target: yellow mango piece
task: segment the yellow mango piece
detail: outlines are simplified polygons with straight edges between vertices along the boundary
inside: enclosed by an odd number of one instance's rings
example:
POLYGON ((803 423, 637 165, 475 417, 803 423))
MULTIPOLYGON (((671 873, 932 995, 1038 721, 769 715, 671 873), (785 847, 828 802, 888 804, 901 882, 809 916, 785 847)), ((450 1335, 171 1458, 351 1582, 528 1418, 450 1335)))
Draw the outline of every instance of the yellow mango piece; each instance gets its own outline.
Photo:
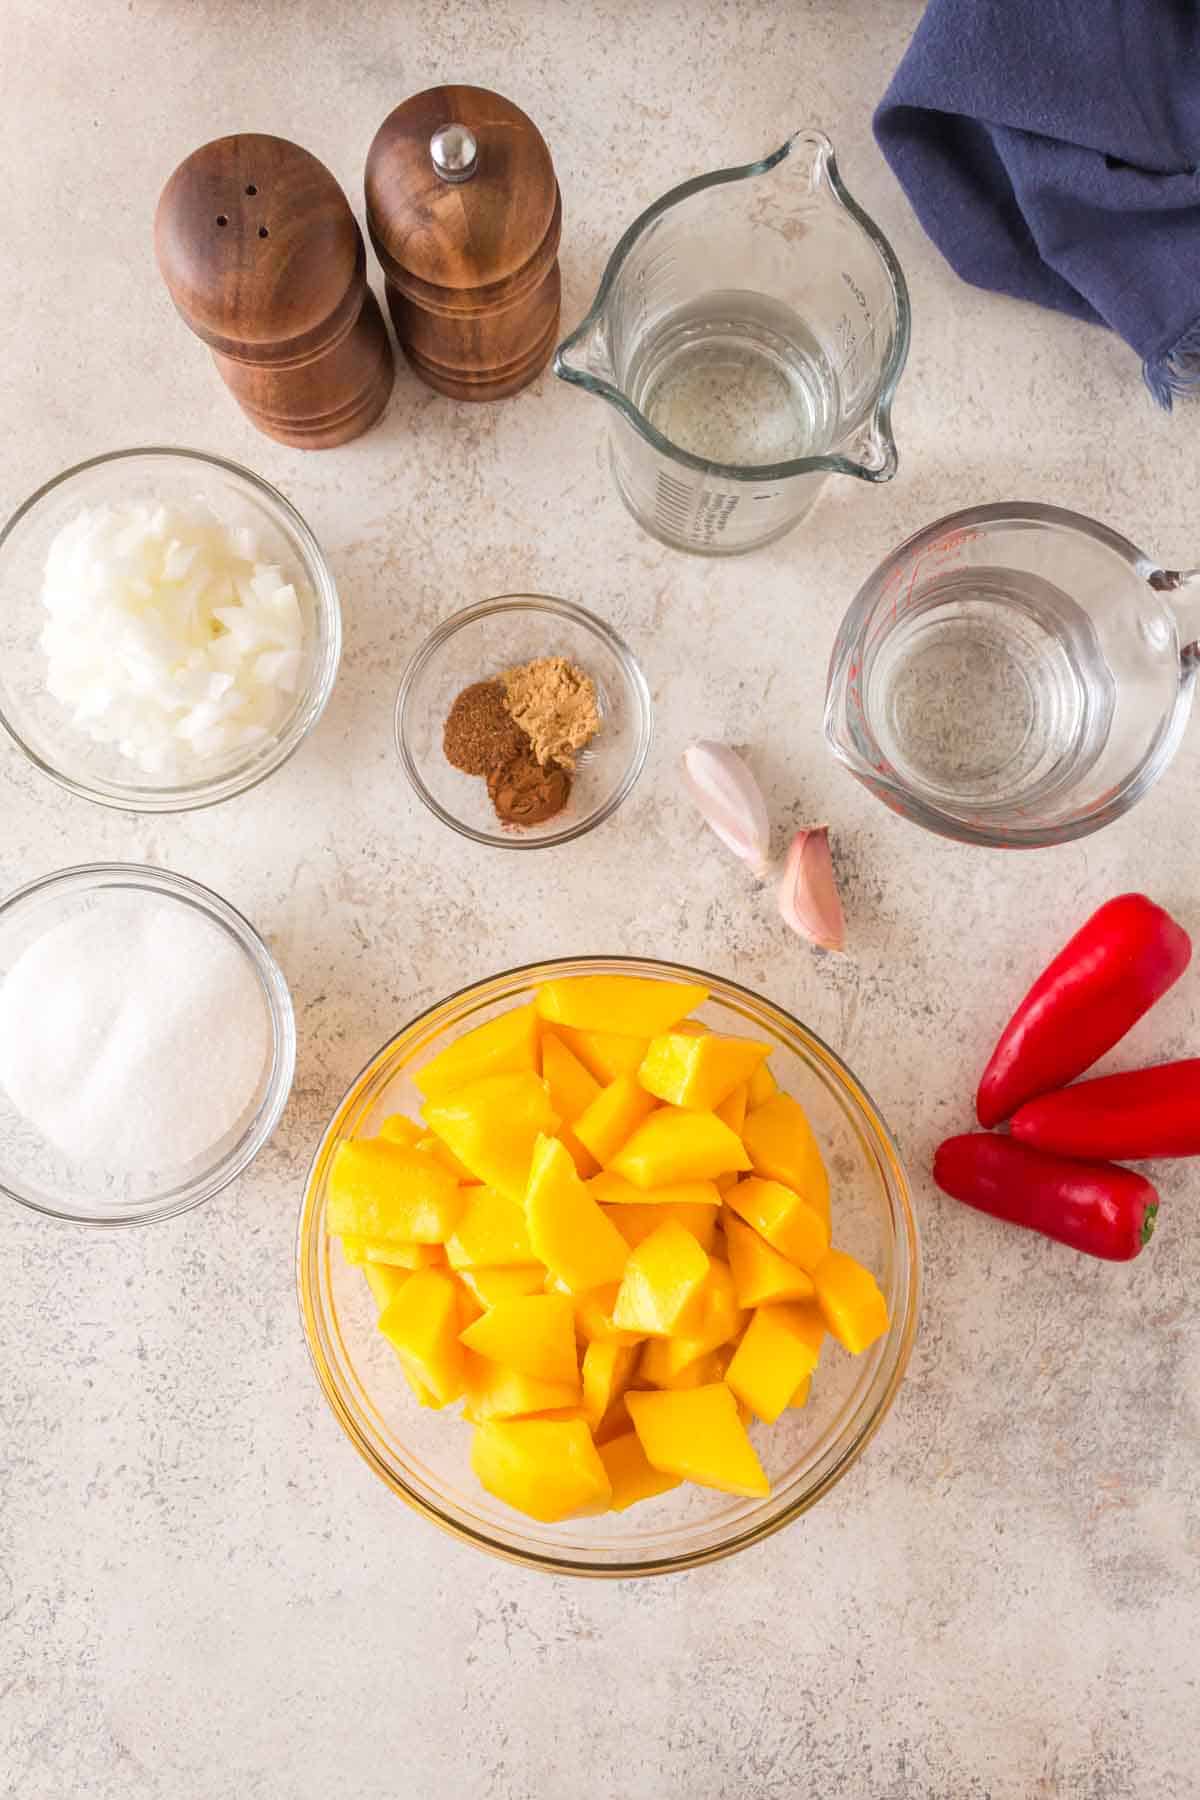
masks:
POLYGON ((830 1332, 845 1349, 855 1355, 864 1351, 887 1330, 889 1323, 887 1304, 872 1274, 847 1253, 831 1249, 827 1256, 813 1271, 817 1302, 830 1332))
POLYGON ((473 1295, 482 1308, 490 1307, 505 1299, 542 1291, 545 1273, 541 1265, 531 1265, 527 1267, 504 1266, 497 1268, 461 1268, 456 1272, 461 1285, 473 1295))
POLYGON ((593 1431, 599 1428, 614 1402, 622 1396, 632 1376, 637 1359, 637 1347, 611 1342, 590 1342, 585 1349, 581 1369, 583 1404, 583 1415, 593 1431))
POLYGON ((601 1166, 608 1163, 626 1142, 638 1125, 654 1111, 656 1102, 631 1076, 619 1076, 602 1090, 573 1126, 574 1134, 601 1166))
POLYGON ((581 1180, 564 1146, 554 1138, 540 1137, 533 1152, 525 1208, 530 1241, 535 1255, 576 1294, 621 1279, 629 1252, 625 1240, 606 1217, 581 1180))
POLYGON ((739 1137, 711 1112, 693 1112, 663 1106, 642 1123, 610 1164, 610 1171, 643 1189, 692 1180, 711 1180, 727 1172, 748 1169, 751 1163, 739 1137))
POLYGON ((728 1367, 725 1378, 729 1389, 766 1423, 773 1423, 790 1403, 799 1385, 816 1368, 825 1331, 824 1321, 813 1302, 759 1306, 728 1367))
POLYGON ((394 1114, 385 1118, 379 1127, 378 1136, 384 1139, 410 1148, 415 1147, 424 1134, 423 1129, 419 1124, 402 1114, 394 1114))
POLYGON ((740 1136, 743 1128, 748 1106, 748 1082, 744 1081, 737 1085, 721 1104, 714 1108, 717 1116, 733 1131, 740 1136))
POLYGON ((608 1283, 594 1289, 574 1295, 577 1336, 584 1343, 612 1343, 620 1345, 631 1345, 640 1341, 638 1334, 618 1327, 613 1320, 613 1310, 619 1290, 619 1283, 608 1283))
POLYGON ((434 1268, 414 1272, 379 1316, 378 1327, 398 1353, 403 1368, 420 1395, 424 1389, 438 1407, 457 1399, 464 1389, 465 1359, 459 1336, 456 1281, 446 1271, 434 1268))
POLYGON ((536 992, 535 1001, 540 1016, 554 1027, 565 1025, 578 1030, 652 1037, 668 1031, 708 998, 708 990, 699 985, 656 980, 652 978, 616 975, 568 977, 547 982, 536 992))
POLYGON ((439 1052, 412 1077, 416 1086, 425 1099, 443 1098, 470 1084, 487 1077, 526 1071, 537 1073, 539 1048, 539 1021, 534 1005, 529 1004, 510 1010, 462 1035, 439 1052))
POLYGON ((375 1264, 388 1265, 408 1270, 437 1265, 443 1261, 442 1246, 435 1244, 412 1244, 364 1239, 350 1236, 341 1238, 343 1253, 347 1262, 358 1265, 375 1264))
POLYGON ((629 1391, 625 1400, 646 1457, 653 1467, 697 1484, 746 1497, 766 1497, 770 1485, 739 1416, 737 1401, 729 1387, 722 1381, 687 1391, 629 1391))
POLYGON ((764 1061, 756 1069, 750 1077, 748 1083, 747 1110, 752 1111, 763 1105, 779 1091, 776 1079, 764 1061))
POLYGON ((598 1446, 598 1453, 609 1480, 611 1489, 610 1510, 620 1512, 639 1502, 650 1499, 669 1491, 680 1485, 679 1478, 657 1470, 649 1463, 636 1432, 630 1429, 598 1446))
POLYGON ((715 1178, 714 1185, 718 1189, 719 1196, 723 1197, 738 1184, 740 1177, 737 1172, 728 1172, 715 1178))
POLYGON ((618 1436, 633 1430, 632 1421, 628 1411, 625 1393, 616 1399, 599 1425, 593 1432, 594 1441, 599 1446, 618 1436))
POLYGON ((653 1339, 644 1346, 638 1365, 638 1381, 651 1383, 654 1387, 675 1390, 689 1389, 722 1381, 734 1351, 728 1345, 677 1365, 672 1355, 676 1343, 675 1339, 653 1339))
POLYGON ((608 1170, 603 1170, 589 1182, 590 1191, 599 1202, 610 1205, 659 1205, 718 1206, 721 1198, 714 1182, 706 1180, 691 1180, 668 1184, 652 1190, 645 1190, 608 1170))
POLYGON ((546 1524, 606 1510, 611 1500, 611 1483, 584 1420, 527 1419, 484 1423, 474 1430, 470 1464, 483 1487, 494 1497, 521 1512, 546 1524))
POLYGON ((625 1203, 603 1209, 631 1248, 636 1247, 663 1224, 671 1220, 681 1225, 693 1235, 701 1248, 707 1252, 712 1248, 716 1238, 717 1208, 707 1203, 670 1202, 664 1203, 652 1202, 630 1205, 625 1203))
POLYGON ((474 1292, 455 1276, 456 1297, 460 1338, 462 1332, 482 1316, 487 1309, 480 1303, 474 1292))
POLYGON ((553 1034, 566 1046, 601 1087, 623 1074, 635 1078, 648 1046, 649 1038, 638 1036, 575 1030, 567 1026, 558 1026, 553 1034))
POLYGON ((389 1265, 368 1263, 363 1265, 363 1274, 380 1312, 386 1308, 396 1296, 409 1278, 410 1271, 389 1265))
POLYGON ((580 1178, 585 1181, 595 1176, 599 1169, 596 1159, 586 1147, 577 1138, 572 1127, 567 1124, 559 1127, 558 1137, 568 1152, 580 1178))
POLYGON ((601 1091, 601 1084, 568 1045, 552 1031, 544 1030, 542 1042, 542 1073, 553 1109, 566 1124, 571 1125, 585 1112, 601 1091))
POLYGON ((811 1273, 829 1252, 829 1232, 824 1218, 794 1190, 777 1181, 751 1177, 741 1182, 726 1195, 726 1205, 790 1262, 811 1273))
POLYGON ((420 1138, 413 1147, 419 1151, 430 1156, 455 1176, 460 1185, 478 1185, 478 1179, 453 1153, 449 1148, 431 1133, 420 1138))
POLYGON ((579 1382, 579 1365, 576 1347, 574 1306, 569 1295, 542 1293, 500 1301, 459 1335, 462 1343, 474 1353, 540 1380, 567 1385, 579 1382))
POLYGON ((815 1291, 811 1276, 797 1265, 787 1260, 727 1207, 723 1220, 729 1261, 740 1307, 751 1308, 764 1303, 811 1298, 815 1291))
POLYGON ((704 1112, 715 1111, 770 1053, 770 1044, 708 1032, 700 1035, 676 1031, 653 1037, 637 1079, 646 1090, 669 1104, 704 1112))
POLYGON ((808 1374, 798 1385, 789 1402, 789 1409, 803 1409, 807 1404, 811 1395, 812 1376, 808 1374))
POLYGON ((528 1234, 523 1206, 493 1188, 476 1186, 466 1191, 464 1209, 453 1232, 446 1242, 446 1258, 452 1268, 493 1268, 507 1266, 527 1266, 535 1260, 528 1234))
POLYGON ((578 1377, 568 1383, 549 1382, 522 1373, 507 1366, 472 1354, 464 1350, 465 1366, 465 1402, 463 1416, 468 1422, 475 1423, 497 1418, 509 1418, 569 1408, 578 1409, 580 1400, 580 1385, 578 1377))
POLYGON ((710 1259, 706 1276, 668 1345, 666 1356, 667 1366, 675 1373, 738 1336, 746 1324, 746 1317, 739 1305, 731 1272, 727 1264, 715 1257, 710 1259))
POLYGON ((709 1271, 709 1259, 691 1234, 675 1221, 666 1222, 630 1252, 613 1311, 614 1325, 647 1336, 667 1336, 674 1332, 709 1271))
POLYGON ((329 1234, 407 1243, 441 1243, 453 1229, 464 1206, 455 1177, 427 1156, 392 1141, 376 1138, 345 1142, 339 1145, 330 1171, 325 1225, 329 1234))
POLYGON ((422 1110, 429 1127, 482 1183, 494 1187, 519 1204, 524 1200, 534 1145, 542 1133, 553 1133, 559 1122, 552 1109, 543 1081, 529 1070, 489 1076, 459 1089, 450 1098, 427 1101, 422 1110))
POLYGON ((830 1219, 830 1206, 828 1177, 818 1143, 803 1109, 789 1095, 777 1093, 748 1114, 743 1130, 743 1140, 753 1168, 758 1176, 781 1183, 797 1192, 824 1220, 828 1234, 830 1219))

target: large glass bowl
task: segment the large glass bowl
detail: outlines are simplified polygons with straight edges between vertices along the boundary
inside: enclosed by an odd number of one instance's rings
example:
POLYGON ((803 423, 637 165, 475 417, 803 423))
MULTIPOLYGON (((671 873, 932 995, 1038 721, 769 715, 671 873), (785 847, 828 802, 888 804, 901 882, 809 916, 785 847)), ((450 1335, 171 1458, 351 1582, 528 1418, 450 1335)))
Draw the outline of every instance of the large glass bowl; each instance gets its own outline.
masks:
POLYGON ((257 475, 219 457, 179 448, 143 448, 104 454, 64 471, 26 499, 0 532, 0 725, 38 768, 71 792, 96 802, 133 812, 162 813, 204 807, 240 794, 263 780, 291 756, 320 717, 334 685, 340 657, 341 623, 336 587, 316 539, 291 502, 257 475), (186 504, 203 499, 230 527, 248 526, 255 535, 260 561, 277 563, 294 586, 306 629, 298 689, 269 737, 257 744, 196 765, 195 770, 158 778, 145 774, 112 745, 94 743, 46 689, 46 661, 38 640, 46 617, 40 596, 48 548, 60 529, 84 509, 142 501, 186 504))
POLYGON ((918 1240, 907 1183, 893 1139, 868 1094, 833 1052, 786 1011, 730 982, 680 966, 642 959, 589 957, 519 968, 464 990, 426 1012, 385 1044, 351 1086, 325 1133, 310 1171, 298 1228, 298 1285, 303 1324, 318 1379, 337 1418, 361 1456, 401 1499, 455 1536, 498 1555, 552 1572, 627 1577, 677 1570, 731 1554, 769 1535, 821 1500, 856 1461, 894 1400, 907 1364, 915 1330, 918 1292, 918 1240), (865 1355, 851 1359, 830 1342, 806 1407, 752 1432, 773 1487, 768 1499, 740 1499, 686 1485, 624 1513, 545 1526, 515 1513, 483 1491, 469 1469, 470 1431, 455 1411, 440 1413, 418 1407, 390 1346, 375 1328, 376 1310, 359 1269, 348 1266, 325 1230, 328 1179, 334 1152, 343 1140, 373 1132, 387 1113, 416 1114, 421 1100, 411 1074, 455 1037, 525 999, 545 978, 620 972, 651 979, 703 981, 712 996, 697 1015, 715 1028, 768 1038, 774 1046, 770 1065, 780 1085, 804 1105, 821 1144, 831 1175, 835 1241, 872 1268, 888 1301, 892 1325, 865 1355))

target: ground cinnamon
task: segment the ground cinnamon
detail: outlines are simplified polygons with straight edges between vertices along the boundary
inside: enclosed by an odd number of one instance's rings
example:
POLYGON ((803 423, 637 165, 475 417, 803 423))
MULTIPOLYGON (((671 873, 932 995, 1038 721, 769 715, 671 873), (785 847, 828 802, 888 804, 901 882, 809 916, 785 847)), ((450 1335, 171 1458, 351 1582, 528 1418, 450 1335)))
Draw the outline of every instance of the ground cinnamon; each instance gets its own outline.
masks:
POLYGON ((542 823, 562 810, 570 793, 570 776, 556 763, 543 768, 531 751, 527 749, 488 777, 488 792, 498 816, 506 824, 529 825, 542 823))

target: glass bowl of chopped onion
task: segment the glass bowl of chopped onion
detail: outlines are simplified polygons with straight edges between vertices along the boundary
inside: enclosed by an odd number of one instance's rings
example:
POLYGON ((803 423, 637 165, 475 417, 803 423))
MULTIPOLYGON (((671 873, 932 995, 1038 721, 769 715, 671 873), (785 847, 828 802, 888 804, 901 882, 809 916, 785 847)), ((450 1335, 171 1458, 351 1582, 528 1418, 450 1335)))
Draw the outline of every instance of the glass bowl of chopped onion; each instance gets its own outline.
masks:
POLYGON ((108 453, 66 470, 24 501, 0 533, 0 723, 38 769, 83 798, 134 812, 167 812, 208 806, 253 787, 288 759, 320 716, 334 684, 340 655, 340 613, 334 581, 312 532, 285 497, 253 473, 218 457, 183 449, 149 448, 108 453))
POLYGON ((650 959, 589 956, 514 968, 454 993, 402 1026, 353 1081, 330 1121, 309 1172, 299 1220, 297 1277, 302 1320, 317 1379, 340 1426, 371 1469, 403 1503, 459 1540, 503 1558, 556 1574, 628 1578, 682 1570, 740 1552, 789 1524, 827 1497, 859 1460, 895 1400, 907 1367, 917 1325, 920 1254, 917 1227, 900 1152, 879 1109, 853 1071, 810 1029, 775 1003, 729 980, 687 967, 650 959), (341 1144, 375 1135, 386 1119, 393 1136, 398 1114, 419 1122, 424 1097, 416 1081, 424 1065, 468 1032, 530 1002, 543 982, 612 975, 657 982, 699 983, 708 993, 691 1017, 711 1030, 770 1043, 770 1068, 779 1087, 803 1106, 828 1169, 835 1241, 874 1273, 887 1304, 890 1324, 866 1351, 853 1357, 832 1343, 823 1356, 806 1406, 788 1409, 772 1426, 753 1424, 750 1434, 770 1482, 770 1495, 750 1499, 686 1483, 627 1510, 545 1524, 516 1512, 482 1488, 470 1467, 471 1432, 454 1405, 438 1411, 418 1403, 395 1350, 378 1328, 375 1288, 329 1230, 330 1175, 341 1144))

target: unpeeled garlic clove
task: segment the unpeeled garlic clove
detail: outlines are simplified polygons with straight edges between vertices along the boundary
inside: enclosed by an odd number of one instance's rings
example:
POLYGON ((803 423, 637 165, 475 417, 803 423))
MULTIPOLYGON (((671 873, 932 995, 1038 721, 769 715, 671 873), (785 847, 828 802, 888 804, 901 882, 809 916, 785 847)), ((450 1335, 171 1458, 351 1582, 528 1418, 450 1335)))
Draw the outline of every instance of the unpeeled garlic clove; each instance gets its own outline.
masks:
POLYGON ((779 907, 783 919, 792 929, 818 947, 831 951, 843 951, 845 944, 845 920, 834 876, 827 825, 798 831, 790 846, 779 891, 779 907))
POLYGON ((757 782, 743 759, 729 746, 711 741, 697 741, 685 751, 683 759, 686 784, 705 821, 724 844, 759 876, 765 876, 769 864, 770 830, 766 804, 757 782))

